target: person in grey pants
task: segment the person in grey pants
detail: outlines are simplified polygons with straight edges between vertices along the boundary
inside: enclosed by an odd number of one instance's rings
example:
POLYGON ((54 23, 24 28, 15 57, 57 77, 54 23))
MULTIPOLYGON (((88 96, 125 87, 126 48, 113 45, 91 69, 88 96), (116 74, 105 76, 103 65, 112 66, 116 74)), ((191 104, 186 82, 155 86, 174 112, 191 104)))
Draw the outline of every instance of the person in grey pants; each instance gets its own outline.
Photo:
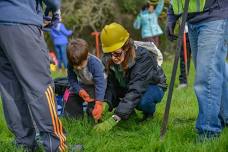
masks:
POLYGON ((46 44, 44 40, 42 29, 43 19, 42 10, 41 6, 43 2, 50 7, 53 12, 59 8, 60 2, 53 0, 22 0, 18 1, 14 0, 0 0, 0 72, 0 94, 2 101, 5 118, 9 129, 15 136, 16 145, 24 148, 28 151, 34 151, 36 144, 35 136, 36 132, 34 128, 33 121, 34 121, 40 133, 43 146, 46 152, 66 151, 67 147, 65 144, 66 138, 64 133, 62 124, 57 115, 56 110, 53 87, 53 81, 50 76, 49 65, 50 63, 46 44))

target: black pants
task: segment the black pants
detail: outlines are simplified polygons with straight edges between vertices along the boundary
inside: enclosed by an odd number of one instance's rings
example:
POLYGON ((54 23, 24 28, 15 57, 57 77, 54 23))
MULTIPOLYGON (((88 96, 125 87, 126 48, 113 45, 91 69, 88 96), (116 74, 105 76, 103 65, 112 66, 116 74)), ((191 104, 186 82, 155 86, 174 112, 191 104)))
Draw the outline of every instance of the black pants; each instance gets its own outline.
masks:
POLYGON ((158 48, 160 44, 160 40, 159 36, 154 36, 152 37, 148 37, 143 39, 143 41, 148 42, 153 42, 158 48))
POLYGON ((180 54, 180 71, 179 80, 180 84, 185 84, 189 83, 187 81, 187 75, 189 72, 190 67, 191 53, 191 49, 188 37, 188 34, 186 34, 186 38, 187 54, 187 69, 184 61, 184 48, 182 44, 182 48, 180 54))
MULTIPOLYGON (((78 95, 74 93, 71 93, 66 104, 65 105, 64 111, 65 115, 65 116, 73 118, 83 118, 84 114, 83 109, 83 104, 84 100, 78 95)), ((86 107, 86 112, 88 116, 92 118, 92 112, 94 108, 95 103, 93 102, 89 103, 88 103, 86 107)))
POLYGON ((30 25, 0 25, 0 91, 2 99, 5 118, 9 129, 10 129, 15 136, 16 140, 16 143, 24 146, 31 147, 35 144, 35 136, 36 132, 33 123, 35 123, 40 133, 45 151, 62 151, 66 148, 65 144, 66 138, 63 132, 63 127, 61 122, 58 118, 56 112, 56 108, 54 99, 53 84, 52 78, 50 76, 49 64, 50 64, 48 53, 41 29, 38 27, 30 25))

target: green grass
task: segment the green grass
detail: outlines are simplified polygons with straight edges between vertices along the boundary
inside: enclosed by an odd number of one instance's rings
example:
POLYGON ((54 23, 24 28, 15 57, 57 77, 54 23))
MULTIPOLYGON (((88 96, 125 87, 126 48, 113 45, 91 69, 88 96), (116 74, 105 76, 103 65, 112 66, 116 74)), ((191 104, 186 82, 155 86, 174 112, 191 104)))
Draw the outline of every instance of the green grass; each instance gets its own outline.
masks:
MULTIPOLYGON (((180 90, 174 89, 170 114, 168 129, 167 133, 164 139, 161 141, 159 137, 165 104, 167 97, 167 92, 162 102, 158 104, 156 113, 154 119, 141 123, 137 122, 138 117, 142 117, 141 113, 137 111, 137 117, 131 117, 128 121, 123 121, 110 132, 103 134, 93 134, 92 129, 94 124, 86 120, 70 120, 62 119, 64 126, 67 131, 68 143, 72 144, 79 143, 84 145, 86 152, 228 152, 228 129, 226 128, 222 133, 220 138, 216 140, 203 143, 197 143, 195 140, 197 136, 195 129, 195 121, 197 117, 198 110, 197 101, 193 89, 194 73, 193 66, 191 66, 189 81, 189 88, 180 90)), ((13 136, 7 128, 3 115, 2 109, 1 107, 0 124, 0 151, 8 152, 17 151, 11 144, 12 139, 13 141, 13 136)), ((162 65, 169 80, 172 69, 172 62, 167 62, 162 65)), ((105 112, 104 119, 106 119, 111 116, 111 113, 105 112)), ((178 84, 178 73, 175 85, 175 89, 178 84)), ((53 77, 59 76, 59 74, 54 73, 53 77)))

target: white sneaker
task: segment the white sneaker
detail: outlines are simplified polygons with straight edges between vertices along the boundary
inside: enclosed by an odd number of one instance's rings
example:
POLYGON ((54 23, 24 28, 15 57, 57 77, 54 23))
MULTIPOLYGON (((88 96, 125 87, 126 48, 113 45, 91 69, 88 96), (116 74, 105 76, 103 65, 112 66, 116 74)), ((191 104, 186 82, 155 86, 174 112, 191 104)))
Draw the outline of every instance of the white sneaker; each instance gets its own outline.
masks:
POLYGON ((179 84, 177 88, 177 89, 181 89, 186 88, 188 87, 187 83, 181 83, 183 84, 179 84))

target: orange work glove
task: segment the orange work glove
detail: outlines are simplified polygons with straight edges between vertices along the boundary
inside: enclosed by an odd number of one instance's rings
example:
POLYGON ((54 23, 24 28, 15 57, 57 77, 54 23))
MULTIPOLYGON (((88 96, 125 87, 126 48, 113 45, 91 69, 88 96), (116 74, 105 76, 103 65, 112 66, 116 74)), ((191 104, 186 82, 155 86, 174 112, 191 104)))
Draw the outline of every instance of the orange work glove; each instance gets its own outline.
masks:
POLYGON ((96 121, 100 119, 101 119, 102 114, 103 110, 103 102, 99 101, 96 101, 95 104, 94 108, 92 112, 93 117, 96 121))
POLYGON ((91 98, 87 92, 83 89, 82 88, 79 92, 79 96, 86 102, 92 102, 95 100, 91 98))

